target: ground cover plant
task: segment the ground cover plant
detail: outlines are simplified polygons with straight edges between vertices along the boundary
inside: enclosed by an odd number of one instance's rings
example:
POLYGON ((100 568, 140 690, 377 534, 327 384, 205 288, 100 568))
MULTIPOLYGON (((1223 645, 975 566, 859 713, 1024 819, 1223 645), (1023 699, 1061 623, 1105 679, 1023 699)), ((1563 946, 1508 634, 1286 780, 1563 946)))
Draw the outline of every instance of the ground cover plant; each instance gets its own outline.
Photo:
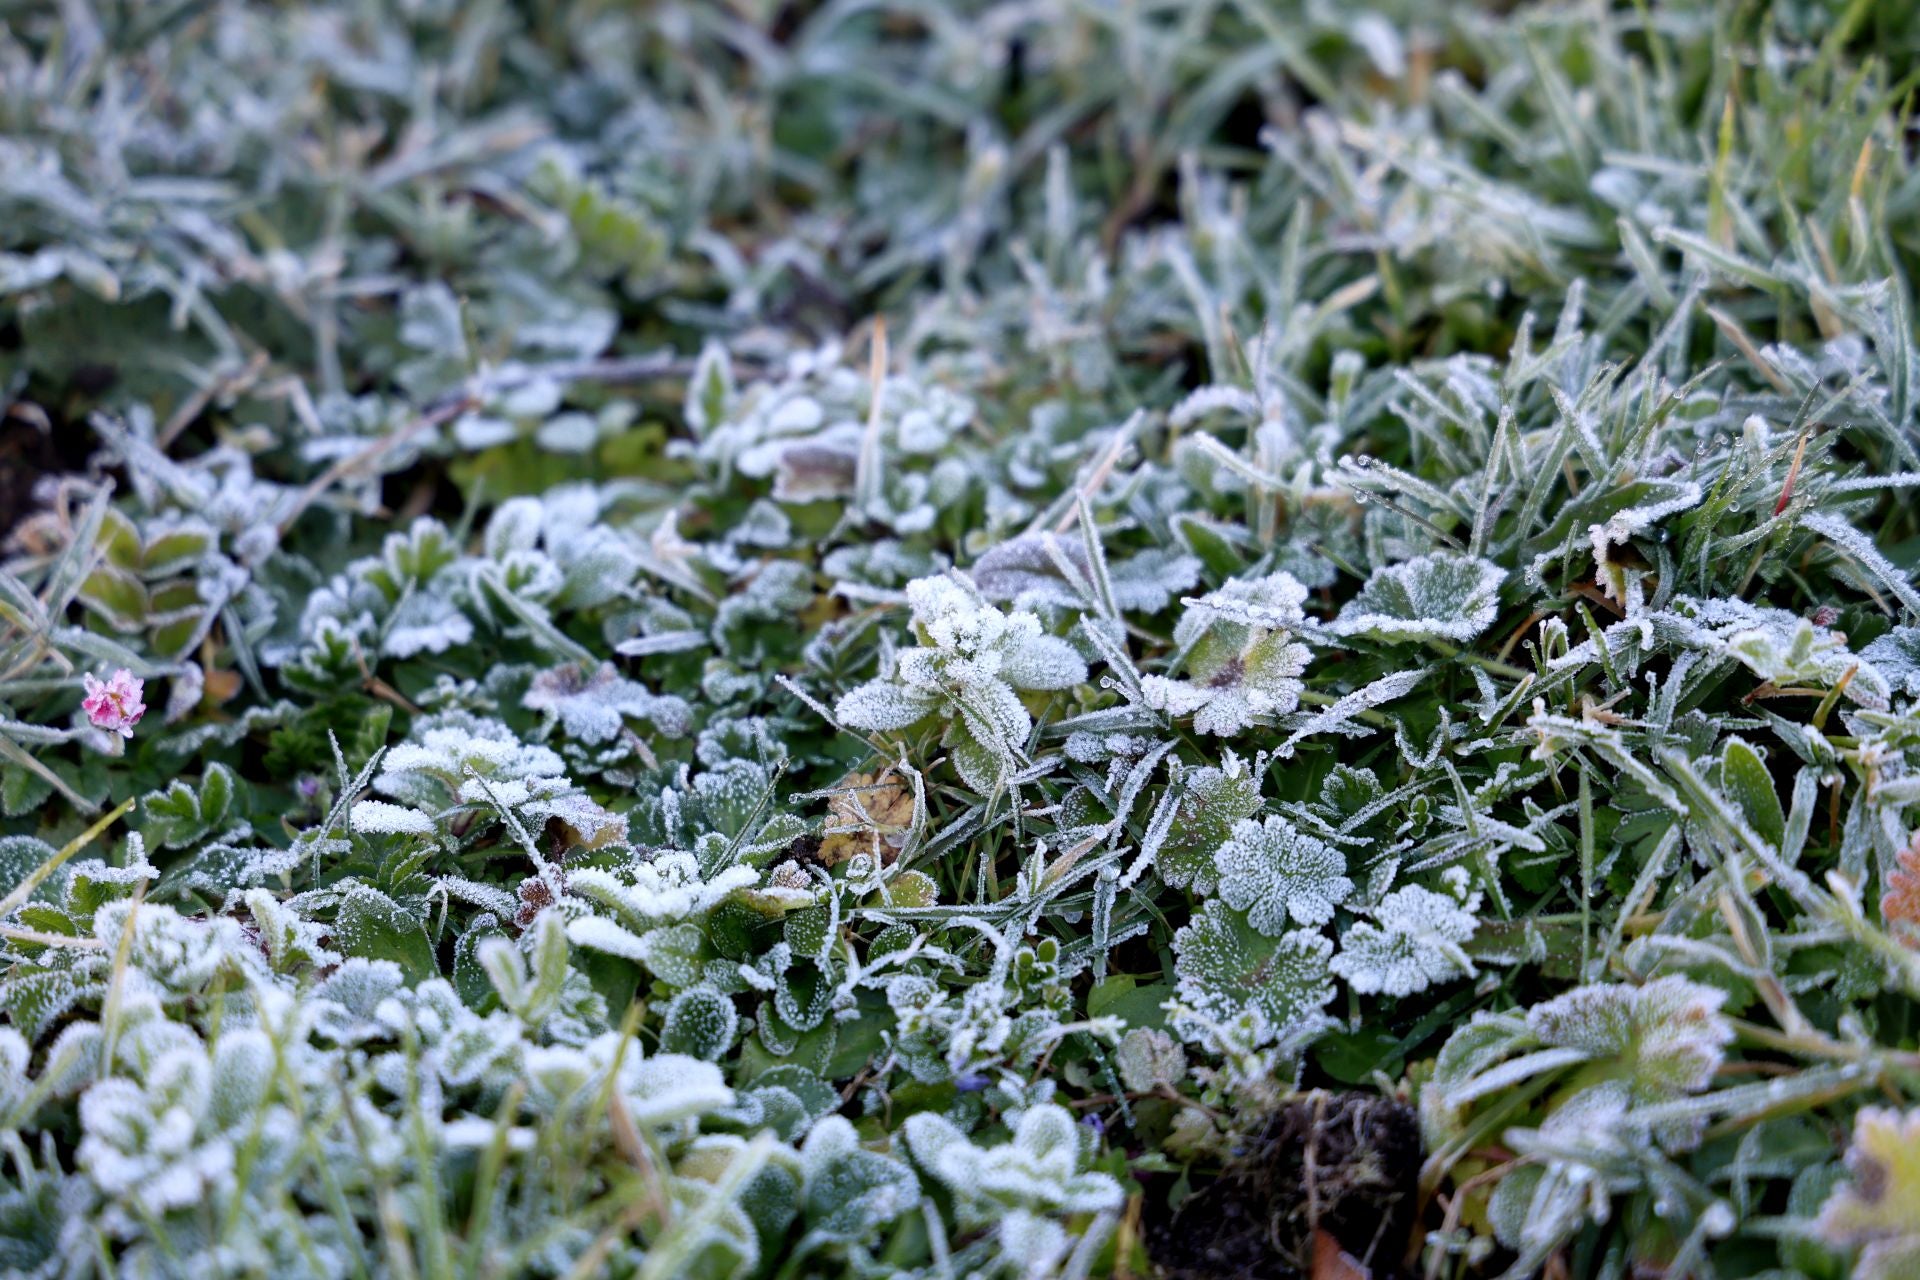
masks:
POLYGON ((1920 1273, 1920 379, 1911 282, 1920 263, 1919 9, 1904 0, 1436 5, 1413 0, 839 0, 71 3, 0 3, 0 1271, 17 1276, 635 1277, 1908 1277, 1920 1273))

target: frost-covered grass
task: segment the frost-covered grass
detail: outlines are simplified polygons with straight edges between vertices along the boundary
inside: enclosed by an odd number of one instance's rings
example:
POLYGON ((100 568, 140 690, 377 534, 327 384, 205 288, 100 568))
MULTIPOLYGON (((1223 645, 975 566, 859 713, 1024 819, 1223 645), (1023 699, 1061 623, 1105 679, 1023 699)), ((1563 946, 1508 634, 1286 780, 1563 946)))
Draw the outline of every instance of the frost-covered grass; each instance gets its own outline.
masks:
POLYGON ((1347 1092, 1415 1109, 1421 1162, 1365 1151, 1304 1191, 1255 1227, 1263 1273, 1407 1275, 1911 1277, 1920 1267, 1920 378, 1910 282, 1920 267, 1920 182, 1911 123, 1920 12, 1910 0, 1522 4, 1512 12, 1411 0, 879 0, 818 5, 451 0, 106 4, 0 5, 0 503, 10 524, 0 610, 0 1273, 29 1276, 730 1277, 1200 1276, 1190 1208, 1239 1185, 1276 1115, 1347 1092))

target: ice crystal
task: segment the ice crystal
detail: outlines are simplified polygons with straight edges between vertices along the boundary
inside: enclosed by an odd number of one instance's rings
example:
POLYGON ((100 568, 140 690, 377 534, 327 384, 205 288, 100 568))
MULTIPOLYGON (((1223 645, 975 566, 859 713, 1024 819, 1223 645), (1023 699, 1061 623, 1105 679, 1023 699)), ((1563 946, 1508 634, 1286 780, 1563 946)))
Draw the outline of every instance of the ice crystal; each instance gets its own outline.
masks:
POLYGON ((1191 601, 1174 634, 1175 643, 1186 656, 1184 681, 1151 674, 1141 681, 1146 704, 1178 718, 1192 716, 1196 731, 1222 736, 1237 735, 1261 718, 1283 715, 1297 707, 1310 651, 1293 640, 1289 628, 1301 626, 1306 588, 1284 571, 1254 580, 1235 580, 1216 593, 1191 601))
POLYGON ((1459 976, 1473 976, 1476 968, 1461 947, 1472 938, 1478 923, 1470 908, 1451 896, 1411 884, 1387 894, 1373 910, 1374 920, 1356 922, 1341 935, 1339 952, 1329 966, 1358 992, 1404 997, 1459 976))
POLYGON ((1214 853, 1220 899, 1246 914, 1250 925, 1274 938, 1286 933, 1289 915, 1295 924, 1317 926, 1332 920, 1335 906, 1346 900, 1354 886, 1344 873, 1346 864, 1339 850, 1301 829, 1285 817, 1275 815, 1258 822, 1248 819, 1236 823, 1228 840, 1214 853))
POLYGON ((1009 615, 992 606, 963 578, 942 576, 914 580, 905 589, 921 646, 898 655, 895 679, 872 681, 842 696, 834 712, 842 722, 861 729, 898 730, 937 714, 946 722, 946 739, 961 777, 976 790, 992 791, 1023 762, 1032 721, 1016 689, 1061 690, 1086 681, 1086 663, 1066 641, 1043 632, 1037 616, 1021 611, 1009 615))
POLYGON ((1499 590, 1507 575, 1502 568, 1483 560, 1436 552, 1374 570, 1355 598, 1347 603, 1328 628, 1341 636, 1364 636, 1390 643, 1428 639, 1467 643, 1491 626, 1499 612, 1499 590))

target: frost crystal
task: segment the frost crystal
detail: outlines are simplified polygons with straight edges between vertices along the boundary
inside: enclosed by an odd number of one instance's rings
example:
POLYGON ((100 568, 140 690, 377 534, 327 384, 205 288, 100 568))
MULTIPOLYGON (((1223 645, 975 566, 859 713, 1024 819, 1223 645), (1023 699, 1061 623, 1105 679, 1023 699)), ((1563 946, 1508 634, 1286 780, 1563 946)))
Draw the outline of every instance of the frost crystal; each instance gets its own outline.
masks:
POLYGON ((1244 1008, 1257 1010, 1270 1028, 1279 1031, 1310 1021, 1335 994, 1327 972, 1333 944, 1311 930, 1295 930, 1274 938, 1255 929, 1244 916, 1216 897, 1203 903, 1191 922, 1176 933, 1174 940, 1179 1000, 1219 1024, 1233 1020, 1244 1008))
POLYGON ((1356 992, 1403 997, 1424 990, 1430 985, 1475 973, 1475 967, 1462 949, 1478 927, 1471 903, 1464 905, 1453 897, 1411 884, 1387 894, 1373 911, 1374 920, 1354 923, 1341 937, 1339 954, 1330 962, 1332 971, 1348 981, 1356 992))
POLYGON ((606 742, 619 735, 627 718, 649 721, 670 737, 685 733, 691 717, 686 703, 679 698, 655 696, 638 683, 621 677, 611 663, 603 664, 590 676, 583 676, 578 665, 567 665, 536 675, 521 703, 527 709, 545 712, 557 719, 569 737, 588 743, 606 742))
POLYGON ((899 654, 895 680, 875 680, 842 696, 835 710, 836 717, 853 728, 899 730, 936 713, 947 722, 946 740, 961 778, 977 792, 991 793, 1022 763, 1032 722, 1015 689, 1061 690, 1086 681, 1086 664, 1068 642, 1044 633, 1037 616, 1022 611, 1007 615, 985 601, 971 584, 957 577, 943 576, 913 580, 905 589, 921 647, 899 654))
POLYGON ((1390 643, 1424 640, 1471 641, 1495 621, 1499 608, 1499 591, 1507 572, 1487 561, 1437 551, 1373 571, 1359 594, 1345 605, 1328 629, 1340 636, 1364 636, 1390 643))
POLYGON ((1235 580, 1211 595, 1191 601, 1175 631, 1175 644, 1185 655, 1185 681, 1150 674, 1141 681, 1147 705, 1177 717, 1193 716, 1196 731, 1222 736, 1238 734, 1261 718, 1285 714, 1298 706, 1302 675, 1310 655, 1306 647, 1293 641, 1289 628, 1303 624, 1306 587, 1284 571, 1253 580, 1235 580))
POLYGON ((1260 932, 1277 938, 1286 931, 1289 915, 1297 924, 1319 926, 1332 920, 1334 908, 1351 894, 1354 883, 1344 874, 1346 862, 1339 850, 1297 827, 1287 818, 1275 815, 1261 821, 1243 820, 1235 824, 1231 836, 1213 856, 1219 876, 1219 894, 1230 906, 1248 913, 1248 922, 1260 932))

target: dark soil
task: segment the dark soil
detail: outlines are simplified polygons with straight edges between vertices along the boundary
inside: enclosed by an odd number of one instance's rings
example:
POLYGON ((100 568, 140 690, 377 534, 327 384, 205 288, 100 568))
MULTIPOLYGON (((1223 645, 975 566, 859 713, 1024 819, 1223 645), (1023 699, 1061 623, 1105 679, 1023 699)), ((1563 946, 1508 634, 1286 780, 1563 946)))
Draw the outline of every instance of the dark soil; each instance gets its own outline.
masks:
MULTIPOLYGON (((75 470, 84 463, 85 449, 81 449, 78 463, 60 449, 53 435, 61 429, 36 423, 19 416, 0 415, 0 538, 8 533, 35 508, 32 491, 41 477, 75 470)), ((77 427, 68 429, 74 434, 84 436, 86 432, 77 427)))
POLYGON ((1325 1233, 1377 1280, 1399 1276, 1413 1226, 1422 1153, 1416 1117, 1407 1105, 1372 1096, 1314 1091, 1281 1108, 1249 1143, 1245 1151, 1170 1213, 1148 1218, 1146 1241, 1149 1255, 1164 1280, 1248 1280, 1310 1275, 1317 1231, 1325 1233))

